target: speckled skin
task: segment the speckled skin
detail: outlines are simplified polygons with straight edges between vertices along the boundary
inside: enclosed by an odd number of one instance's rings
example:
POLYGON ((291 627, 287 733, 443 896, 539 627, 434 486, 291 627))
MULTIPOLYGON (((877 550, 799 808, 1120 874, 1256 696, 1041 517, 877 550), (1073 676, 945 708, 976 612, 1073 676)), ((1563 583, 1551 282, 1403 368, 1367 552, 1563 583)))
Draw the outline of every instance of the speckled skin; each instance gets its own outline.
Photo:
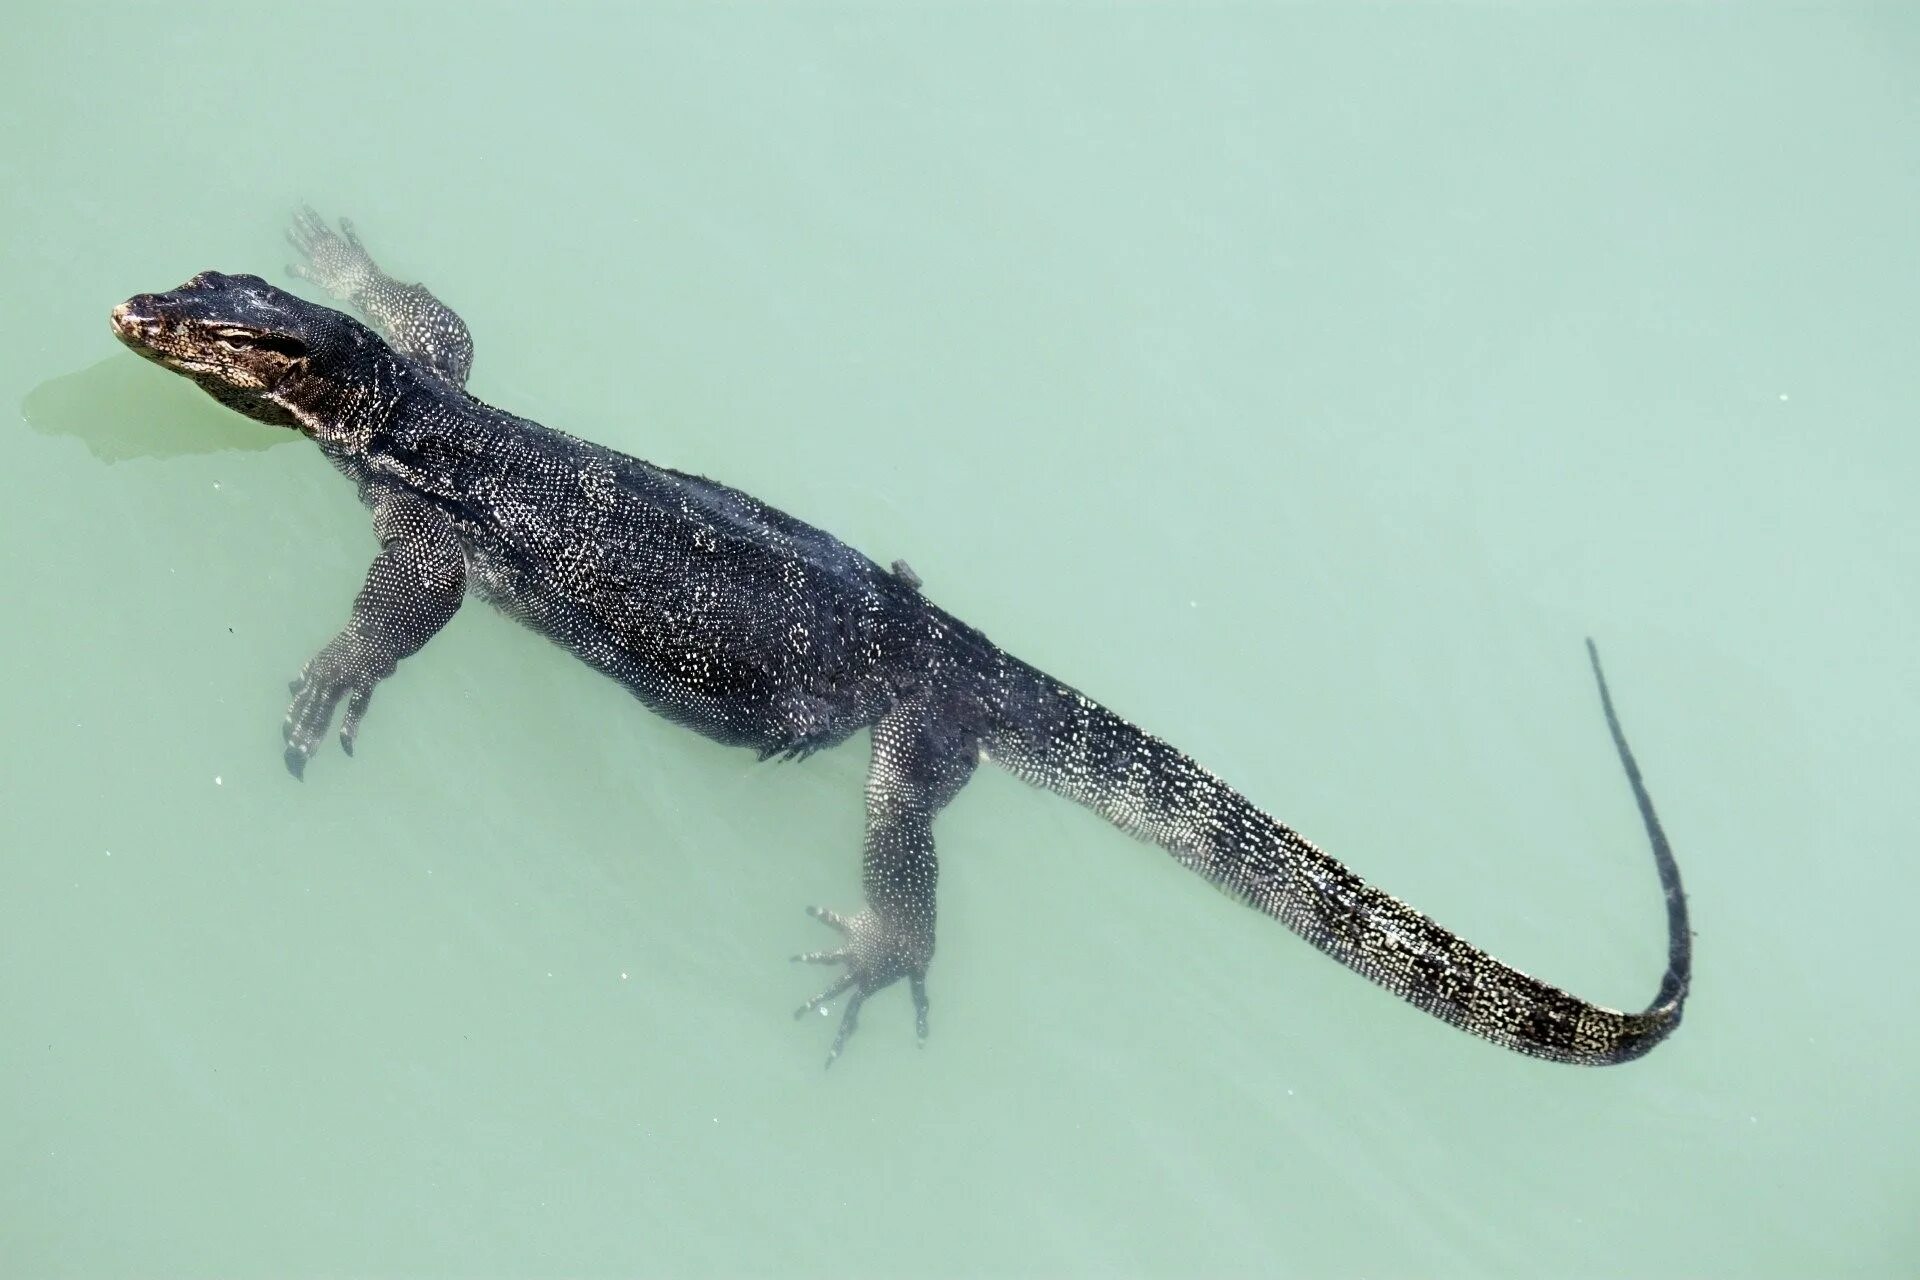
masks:
POLYGON ((907 978, 922 1039, 927 1033, 926 973, 935 948, 937 862, 931 824, 984 759, 1091 808, 1287 926, 1336 959, 1444 1021, 1528 1055, 1592 1066, 1636 1059, 1678 1025, 1690 975, 1690 935, 1678 872, 1592 657, 1606 716, 1650 836, 1669 914, 1669 970, 1652 1005, 1631 1014, 1593 1005, 1518 972, 1362 880, 1180 752, 1007 653, 927 599, 904 562, 887 569, 826 533, 713 481, 655 466, 485 405, 463 391, 473 349, 464 324, 420 285, 399 285, 379 271, 345 223, 337 234, 308 211, 291 233, 306 277, 357 309, 379 331, 252 277, 204 273, 168 294, 135 296, 114 311, 121 340, 253 418, 303 431, 358 487, 382 544, 346 625, 303 669, 286 719, 287 765, 299 777, 337 715, 349 754, 375 686, 438 631, 470 592, 550 638, 669 718, 721 742, 796 758, 871 729, 862 911, 849 915, 810 909, 843 943, 795 959, 844 966, 842 977, 798 1012, 852 991, 827 1061, 839 1055, 869 994, 907 978))

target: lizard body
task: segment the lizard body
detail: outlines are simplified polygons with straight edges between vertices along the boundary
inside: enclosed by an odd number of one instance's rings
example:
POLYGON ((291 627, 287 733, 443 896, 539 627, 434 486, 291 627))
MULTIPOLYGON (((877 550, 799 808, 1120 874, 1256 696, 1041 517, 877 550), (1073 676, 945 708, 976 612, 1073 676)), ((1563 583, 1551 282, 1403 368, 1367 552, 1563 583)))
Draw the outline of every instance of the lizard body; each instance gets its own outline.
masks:
POLYGON ((1653 1003, 1636 1013, 1600 1007, 1517 971, 1362 879, 1178 750, 1005 651, 927 598, 904 560, 886 569, 827 533, 715 481, 653 465, 484 404, 463 389, 474 350, 465 324, 421 285, 402 285, 380 272, 346 223, 338 234, 307 211, 290 237, 307 260, 296 271, 357 310, 367 323, 287 293, 256 277, 203 273, 172 292, 134 296, 113 311, 114 331, 130 346, 254 419, 303 431, 359 487, 381 545, 347 624, 302 670, 285 723, 286 763, 297 778, 336 718, 349 754, 376 685, 442 628, 470 592, 547 636, 669 718, 720 742, 796 758, 871 729, 862 910, 850 915, 809 907, 844 943, 796 959, 845 966, 839 980, 800 1009, 802 1014, 852 990, 827 1061, 840 1054, 867 996, 905 977, 924 1040, 938 870, 931 825, 984 759, 1092 809, 1298 933, 1319 949, 1437 1018, 1516 1051, 1556 1061, 1597 1065, 1636 1059, 1678 1026, 1690 978, 1691 942, 1679 872, 1617 720, 1596 653, 1588 644, 1604 712, 1649 836, 1669 912, 1669 968, 1653 1003))

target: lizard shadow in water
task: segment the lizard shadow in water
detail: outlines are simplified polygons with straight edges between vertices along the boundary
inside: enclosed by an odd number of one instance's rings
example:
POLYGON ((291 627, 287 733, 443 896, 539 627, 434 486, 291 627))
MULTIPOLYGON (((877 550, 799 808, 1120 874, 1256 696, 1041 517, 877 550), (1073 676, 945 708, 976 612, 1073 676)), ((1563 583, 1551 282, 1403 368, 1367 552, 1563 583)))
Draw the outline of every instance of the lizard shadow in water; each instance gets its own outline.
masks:
POLYGON ((96 457, 107 463, 173 457, 228 450, 254 451, 297 441, 291 433, 269 433, 212 403, 194 387, 179 378, 165 376, 134 356, 119 354, 72 373, 54 377, 34 387, 21 402, 21 414, 30 427, 41 434, 76 438, 96 457))

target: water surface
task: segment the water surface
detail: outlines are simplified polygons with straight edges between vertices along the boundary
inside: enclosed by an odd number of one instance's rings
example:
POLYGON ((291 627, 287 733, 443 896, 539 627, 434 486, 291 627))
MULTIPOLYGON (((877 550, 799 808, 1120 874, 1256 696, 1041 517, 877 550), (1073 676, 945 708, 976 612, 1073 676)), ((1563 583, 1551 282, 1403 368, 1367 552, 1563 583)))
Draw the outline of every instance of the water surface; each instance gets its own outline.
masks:
POLYGON ((1914 873, 1916 337, 1920 29, 1897 8, 831 7, 542 12, 333 4, 212 10, 38 6, 14 15, 0 61, 7 209, 0 249, 0 544, 0 814, 0 1272, 22 1276, 1153 1274, 1366 1275, 1911 1274, 1916 1259, 1914 873), (788 1018, 816 978, 784 958, 824 940, 801 906, 856 901, 862 744, 795 766, 761 765, 669 726, 541 641, 472 606, 380 692, 351 762, 330 748, 296 785, 278 759, 285 681, 340 622, 374 548, 364 511, 309 445, 240 419, 114 346, 108 307, 206 268, 282 275, 284 219, 303 200, 354 217, 385 266, 429 283, 473 324, 478 395, 562 428, 741 486, 921 574, 931 595, 1019 653, 1178 743, 1369 876, 1515 964, 1603 1002, 1643 1004, 1665 958, 1657 887, 1585 673, 1581 637, 1596 635, 1695 901, 1697 990, 1679 1035, 1633 1067, 1585 1072, 1502 1054, 1419 1015, 1065 803, 984 774, 947 814, 931 1043, 916 1050, 904 991, 875 998, 843 1063, 822 1074, 831 1022, 788 1018))

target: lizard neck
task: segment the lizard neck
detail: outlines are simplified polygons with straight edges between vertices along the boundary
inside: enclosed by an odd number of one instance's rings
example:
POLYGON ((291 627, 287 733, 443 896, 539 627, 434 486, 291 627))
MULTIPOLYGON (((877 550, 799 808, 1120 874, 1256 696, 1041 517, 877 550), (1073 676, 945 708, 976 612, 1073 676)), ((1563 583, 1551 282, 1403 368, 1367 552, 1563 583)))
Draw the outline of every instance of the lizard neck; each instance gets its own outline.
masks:
POLYGON ((364 345, 344 366, 330 371, 326 376, 297 379, 277 389, 275 397, 301 430, 333 457, 359 459, 380 451, 391 432, 392 425, 418 392, 422 376, 409 362, 378 342, 364 345))

